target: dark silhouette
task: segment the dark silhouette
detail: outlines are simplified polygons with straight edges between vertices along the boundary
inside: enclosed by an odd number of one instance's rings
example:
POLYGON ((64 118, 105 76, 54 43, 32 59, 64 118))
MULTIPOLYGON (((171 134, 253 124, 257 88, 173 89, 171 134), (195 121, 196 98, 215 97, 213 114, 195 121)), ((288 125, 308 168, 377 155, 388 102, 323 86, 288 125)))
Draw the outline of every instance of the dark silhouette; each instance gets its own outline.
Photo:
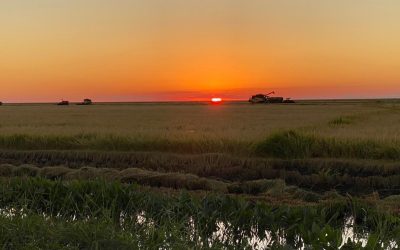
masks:
POLYGON ((57 103, 57 105, 69 105, 69 101, 66 101, 62 100, 61 102, 57 103))
POLYGON ((276 93, 274 91, 267 94, 261 94, 253 95, 249 100, 249 102, 253 104, 260 103, 294 103, 294 101, 289 98, 288 97, 285 101, 283 97, 272 97, 269 95, 274 94, 276 93))
POLYGON ((282 102, 285 103, 295 103, 295 101, 290 99, 291 98, 285 98, 287 99, 282 102))
POLYGON ((84 99, 84 101, 80 103, 76 104, 79 105, 92 105, 93 104, 91 99, 84 99))

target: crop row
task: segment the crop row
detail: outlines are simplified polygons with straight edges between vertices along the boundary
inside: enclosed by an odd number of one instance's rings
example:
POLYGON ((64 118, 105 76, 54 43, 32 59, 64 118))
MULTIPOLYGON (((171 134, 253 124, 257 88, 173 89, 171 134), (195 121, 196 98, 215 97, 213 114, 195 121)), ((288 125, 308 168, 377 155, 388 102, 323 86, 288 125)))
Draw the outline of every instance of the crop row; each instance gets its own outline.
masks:
POLYGON ((109 181, 118 181, 124 183, 135 183, 157 187, 166 187, 178 189, 197 190, 212 190, 225 192, 229 183, 227 183, 211 179, 201 178, 195 175, 191 174, 174 173, 174 172, 167 173, 152 171, 136 168, 128 168, 121 170, 109 168, 102 168, 84 167, 77 169, 59 166, 44 167, 40 168, 33 165, 26 165, 16 166, 8 164, 0 164, 0 177, 40 177, 53 180, 90 180, 101 179, 109 181))
POLYGON ((225 153, 246 156, 256 156, 294 159, 295 158, 314 158, 318 157, 331 158, 379 159, 389 159, 393 160, 400 159, 400 144, 394 141, 390 142, 382 142, 370 140, 358 140, 327 138, 303 133, 293 130, 273 134, 266 138, 258 141, 249 142, 229 139, 211 139, 175 140, 156 138, 158 139, 149 139, 125 137, 113 135, 105 135, 101 136, 93 134, 84 134, 64 136, 50 135, 27 135, 21 134, 0 136, 0 149, 7 150, 92 150, 115 151, 152 151, 180 153, 225 153))
MULTIPOLYGON (((101 177, 118 172, 119 180, 130 180, 145 184, 150 180, 153 186, 177 187, 181 188, 210 190, 225 186, 224 182, 243 182, 264 179, 277 179, 284 180, 286 184, 293 185, 313 191, 322 192, 334 189, 339 190, 342 194, 349 193, 354 195, 367 194, 377 191, 383 196, 398 194, 400 187, 400 168, 397 162, 388 163, 347 160, 309 159, 288 160, 282 159, 243 158, 217 154, 193 155, 180 155, 160 153, 81 152, 82 151, 68 152, 40 151, 34 152, 8 152, 2 151, 0 155, 1 161, 7 161, 13 163, 33 163, 49 172, 58 170, 63 171, 62 167, 55 168, 50 166, 59 165, 68 167, 69 172, 73 169, 79 169, 85 166, 92 166, 91 171, 96 172, 96 168, 107 168, 106 174, 102 173, 101 177), (140 173, 133 173, 128 170, 121 172, 122 170, 137 168, 149 171, 140 177, 140 173)), ((82 169, 75 174, 82 175, 82 169)), ((34 170, 33 176, 39 175, 34 170)), ((88 171, 85 175, 91 175, 88 171)))
POLYGON ((400 164, 396 161, 389 162, 385 161, 358 160, 352 159, 326 158, 288 159, 268 159, 256 157, 239 157, 226 154, 218 154, 214 153, 206 154, 182 154, 155 152, 127 152, 93 151, 55 151, 51 150, 19 151, 0 150, 0 163, 10 163, 15 165, 26 164, 34 164, 38 166, 48 166, 63 165, 73 168, 79 168, 83 166, 124 169, 124 168, 137 167, 158 171, 161 170, 167 172, 189 172, 201 176, 217 176, 221 178, 226 174, 226 179, 232 179, 235 175, 237 178, 248 179, 256 178, 257 172, 263 169, 271 169, 285 171, 293 171, 295 170, 304 175, 317 174, 321 172, 330 171, 332 174, 365 177, 377 175, 384 176, 400 175, 400 164), (241 172, 238 176, 236 171, 241 172))
POLYGON ((287 186, 284 181, 278 179, 274 180, 268 180, 264 179, 251 181, 233 182, 220 181, 207 178, 202 178, 192 174, 173 173, 173 172, 166 173, 146 170, 137 168, 129 168, 121 170, 106 168, 83 167, 78 169, 73 169, 60 166, 44 167, 40 168, 33 165, 24 165, 16 166, 8 164, 0 164, 0 177, 38 177, 53 180, 62 180, 66 181, 77 180, 97 180, 116 181, 128 184, 137 184, 159 188, 162 187, 177 189, 211 191, 221 193, 240 194, 259 195, 271 197, 285 196, 289 202, 295 201, 296 202, 316 202, 322 199, 329 198, 338 198, 339 194, 333 197, 331 194, 326 197, 292 186, 287 186))

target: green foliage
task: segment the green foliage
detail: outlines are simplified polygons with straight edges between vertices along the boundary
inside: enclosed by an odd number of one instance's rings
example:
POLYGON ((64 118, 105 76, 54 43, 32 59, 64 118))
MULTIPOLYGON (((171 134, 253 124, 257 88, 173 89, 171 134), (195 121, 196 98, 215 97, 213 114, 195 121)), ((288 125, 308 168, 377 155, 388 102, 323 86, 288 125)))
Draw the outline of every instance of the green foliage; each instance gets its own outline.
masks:
POLYGON ((381 197, 398 194, 400 187, 400 168, 398 162, 333 159, 278 159, 244 158, 221 154, 183 155, 164 153, 91 152, 71 151, 64 152, 60 151, 0 151, 0 159, 6 162, 15 162, 15 165, 0 165, 0 176, 6 177, 21 176, 40 176, 51 179, 60 179, 65 180, 78 179, 87 180, 101 178, 108 180, 119 180, 125 182, 131 182, 157 187, 163 187, 210 190, 225 192, 227 185, 232 184, 230 188, 233 193, 261 193, 266 190, 262 185, 264 178, 268 182, 283 181, 288 185, 294 185, 300 188, 319 193, 335 189, 339 194, 367 195, 375 191, 379 193, 381 197), (238 182, 244 185, 235 191, 238 182), (31 165, 22 164, 27 163, 31 165))
POLYGON ((220 139, 214 140, 203 138, 195 140, 179 139, 157 138, 149 138, 122 136, 110 134, 105 134, 101 135, 93 134, 61 135, 39 135, 17 134, 11 135, 0 135, 0 149, 13 150, 93 150, 116 151, 156 151, 169 152, 192 153, 207 153, 218 152, 248 154, 250 153, 251 143, 239 141, 231 139, 220 139))
POLYGON ((267 155, 282 158, 302 158, 309 157, 313 153, 313 149, 315 148, 317 143, 317 139, 313 136, 306 135, 299 133, 295 131, 286 131, 288 132, 277 133, 271 136, 267 139, 257 145, 256 149, 256 153, 264 155, 267 155))
POLYGON ((221 195, 194 196, 184 193, 173 196, 115 182, 93 181, 82 181, 62 182, 31 178, 26 179, 14 178, 0 181, 0 206, 2 210, 0 217, 0 244, 16 249, 26 246, 56 249, 62 245, 82 249, 111 246, 132 248, 139 245, 149 248, 171 248, 175 249, 188 248, 250 248, 249 238, 255 237, 272 240, 269 247, 290 247, 298 248, 303 246, 321 249, 336 249, 341 243, 345 218, 352 216, 357 217, 355 230, 359 227, 360 233, 373 232, 369 244, 383 243, 400 238, 400 219, 396 217, 359 202, 339 202, 314 206, 272 206, 262 202, 253 202, 221 195), (223 223, 223 238, 213 237, 223 223), (278 243, 284 239, 286 244, 278 243))
POLYGON ((25 177, 41 177, 56 180, 91 180, 102 179, 112 181, 120 181, 124 183, 136 183, 156 187, 166 187, 178 189, 197 190, 212 190, 226 192, 227 190, 227 183, 211 179, 201 178, 192 174, 173 173, 171 172, 167 173, 155 171, 151 171, 137 168, 127 168, 120 171, 116 169, 104 168, 84 167, 77 169, 69 168, 61 166, 56 166, 39 168, 38 166, 23 164, 25 165, 15 166, 7 164, 0 164, 0 177, 14 177, 18 176, 25 177))
POLYGON ((329 158, 382 159, 390 159, 395 160, 400 159, 400 145, 395 143, 388 143, 369 140, 360 140, 340 139, 328 137, 321 137, 313 134, 291 130, 273 134, 263 141, 248 142, 231 139, 226 139, 212 140, 208 139, 190 140, 174 140, 162 138, 154 139, 135 138, 112 135, 102 135, 102 136, 87 134, 83 134, 71 136, 39 135, 0 135, 0 149, 7 150, 84 150, 131 152, 139 151, 160 152, 187 153, 195 154, 202 153, 221 153, 234 154, 242 156, 249 156, 253 155, 291 159, 298 158, 314 158, 318 157, 329 158))
POLYGON ((134 237, 127 232, 122 231, 112 225, 112 222, 104 218, 98 220, 78 221, 69 221, 53 217, 47 219, 37 215, 30 215, 22 217, 17 216, 12 218, 0 216, 0 243, 3 249, 120 249, 122 250, 135 249, 138 243, 134 237))
POLYGON ((348 125, 353 123, 355 118, 351 116, 342 116, 337 118, 336 118, 330 121, 329 124, 329 125, 334 126, 339 126, 348 125))
POLYGON ((289 131, 277 133, 269 137, 255 147, 255 151, 258 155, 282 158, 299 158, 322 157, 354 158, 365 159, 400 159, 400 145, 388 145, 371 141, 360 141, 340 140, 333 138, 324 138, 309 134, 299 132, 291 130, 289 131))
POLYGON ((232 184, 228 186, 228 191, 232 193, 241 193, 250 194, 254 195, 269 191, 269 192, 276 193, 282 193, 285 187, 285 182, 282 180, 277 179, 275 180, 269 180, 263 179, 265 180, 244 181, 246 182, 236 183, 232 184))

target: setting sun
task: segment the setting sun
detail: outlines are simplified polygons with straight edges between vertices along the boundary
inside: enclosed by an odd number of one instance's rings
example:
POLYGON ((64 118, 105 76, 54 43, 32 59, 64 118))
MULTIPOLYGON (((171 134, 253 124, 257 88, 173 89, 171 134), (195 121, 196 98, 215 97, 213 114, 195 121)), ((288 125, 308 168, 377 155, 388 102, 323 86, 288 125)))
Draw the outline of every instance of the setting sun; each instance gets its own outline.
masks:
POLYGON ((283 95, 298 99, 398 97, 400 90, 400 48, 399 17, 400 1, 390 0, 319 1, 315 0, 250 1, 230 0, 213 1, 145 0, 118 1, 102 0, 101 4, 93 0, 84 1, 52 0, 35 1, 22 0, 18 1, 2 1, 0 5, 0 33, 2 39, 0 49, 0 70, 1 102, 53 102, 63 98, 72 101, 79 101, 88 96, 97 101, 183 101, 195 99, 209 100, 209 91, 228 100, 235 99, 247 100, 249 96, 271 88, 283 95))
POLYGON ((246 249, 357 249, 371 248, 396 249, 400 247, 400 76, 400 0, 83 0, 0 0, 0 245, 7 249, 54 249, 67 248, 132 249, 246 249))
POLYGON ((222 98, 211 98, 211 102, 214 103, 218 103, 222 102, 222 98))

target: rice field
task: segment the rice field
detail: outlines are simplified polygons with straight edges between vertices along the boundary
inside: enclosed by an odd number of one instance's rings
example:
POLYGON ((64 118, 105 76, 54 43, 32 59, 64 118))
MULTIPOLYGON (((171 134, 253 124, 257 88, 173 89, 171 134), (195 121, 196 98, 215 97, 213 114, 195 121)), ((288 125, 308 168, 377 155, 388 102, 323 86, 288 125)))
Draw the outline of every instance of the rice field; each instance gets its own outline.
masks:
POLYGON ((90 106, 58 106, 50 104, 6 104, 0 107, 0 244, 6 249, 280 249, 392 249, 400 246, 400 100, 359 100, 331 101, 303 101, 288 105, 255 105, 239 102, 212 105, 205 103, 100 103, 90 106))
POLYGON ((396 126, 399 121, 400 103, 396 101, 378 102, 374 101, 360 102, 326 102, 316 103, 304 101, 297 104, 287 105, 250 105, 246 103, 228 103, 220 105, 210 105, 206 103, 170 104, 101 104, 90 106, 57 106, 49 104, 37 105, 3 105, 0 110, 0 131, 2 135, 11 135, 18 134, 67 136, 84 134, 101 136, 108 135, 113 135, 126 137, 151 139, 158 138, 173 140, 205 139, 214 140, 227 139, 241 141, 250 141, 263 139, 272 133, 283 130, 298 129, 309 132, 330 136, 377 139, 398 140, 400 133, 396 126))

